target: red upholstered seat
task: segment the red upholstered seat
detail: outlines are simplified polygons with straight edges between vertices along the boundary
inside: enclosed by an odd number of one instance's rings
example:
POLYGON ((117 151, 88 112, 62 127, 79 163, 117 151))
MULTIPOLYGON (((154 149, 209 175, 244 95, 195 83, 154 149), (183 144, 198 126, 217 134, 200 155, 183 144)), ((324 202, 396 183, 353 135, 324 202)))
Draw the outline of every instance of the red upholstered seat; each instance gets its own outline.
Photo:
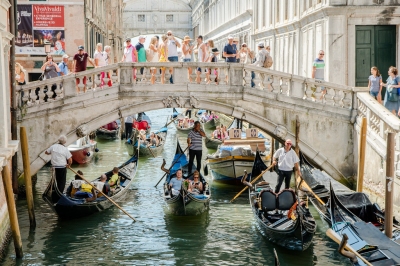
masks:
POLYGON ((149 126, 147 121, 143 121, 137 122, 137 121, 133 123, 132 127, 137 129, 140 130, 146 130, 150 127, 149 126))

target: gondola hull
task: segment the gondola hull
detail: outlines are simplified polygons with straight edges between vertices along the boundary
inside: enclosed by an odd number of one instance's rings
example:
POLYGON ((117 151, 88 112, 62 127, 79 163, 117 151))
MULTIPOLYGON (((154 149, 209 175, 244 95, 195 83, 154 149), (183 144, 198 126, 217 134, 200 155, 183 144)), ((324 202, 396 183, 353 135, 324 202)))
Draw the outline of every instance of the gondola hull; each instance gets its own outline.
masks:
POLYGON ((210 130, 215 129, 216 127, 220 122, 219 118, 214 118, 208 121, 203 123, 204 128, 210 130))
MULTIPOLYGON (((82 199, 72 199, 58 190, 54 176, 42 196, 43 199, 61 219, 72 219, 87 216, 107 209, 113 205, 111 202, 104 198, 91 202, 86 202, 82 199)), ((110 197, 112 200, 117 201, 123 198, 127 193, 137 171, 137 157, 133 157, 122 165, 120 167, 120 174, 128 178, 120 188, 120 190, 114 195, 110 197)), ((108 176, 112 175, 111 171, 105 174, 108 176)), ((93 181, 99 180, 97 179, 93 181)))
POLYGON ((176 127, 179 132, 186 133, 190 132, 193 128, 193 126, 188 128, 184 128, 178 127, 176 123, 175 122, 176 127))
MULTIPOLYGON (((203 190, 202 194, 195 195, 190 193, 182 187, 177 195, 172 195, 172 190, 168 189, 168 186, 171 179, 176 176, 176 170, 181 169, 184 177, 185 175, 188 180, 190 175, 192 177, 192 173, 188 174, 188 161, 179 144, 179 142, 177 139, 177 147, 172 166, 171 165, 170 171, 167 175, 166 180, 164 184, 164 199, 170 213, 174 215, 184 216, 191 216, 198 215, 208 210, 211 197, 211 193, 207 182, 200 173, 200 180, 203 185, 203 190)), ((193 165, 193 170, 195 170, 197 166, 193 165)))
POLYGON ((108 140, 112 140, 119 139, 120 137, 120 128, 119 128, 115 130, 109 130, 102 128, 100 128, 96 130, 96 135, 98 139, 108 140))
MULTIPOLYGON (((251 173, 252 168, 254 160, 254 156, 229 156, 224 158, 208 159, 208 163, 207 166, 210 170, 212 172, 213 180, 220 183, 236 185, 241 185, 241 180, 243 176, 244 171, 251 173)), ((268 156, 263 159, 268 160, 269 158, 268 156)))
MULTIPOLYGON (((158 133, 161 139, 161 143, 157 146, 148 146, 144 144, 141 144, 139 148, 139 153, 140 157, 151 157, 155 156, 155 157, 159 156, 162 152, 163 151, 166 138, 167 134, 167 131, 163 132, 158 133)), ((132 145, 132 138, 130 141, 125 143, 129 154, 131 156, 136 153, 138 148, 137 145, 137 140, 134 145, 133 143, 132 145)))
MULTIPOLYGON (((296 219, 295 224, 290 226, 290 230, 284 229, 286 228, 278 229, 272 228, 264 223, 258 210, 251 203, 253 213, 257 223, 257 227, 261 233, 267 240, 285 248, 291 250, 303 251, 307 249, 311 245, 312 241, 316 228, 316 226, 310 230, 306 230, 301 223, 300 219, 296 219)), ((254 202, 255 198, 255 194, 250 194, 250 203, 254 202)), ((289 223, 290 221, 286 222, 289 223)))
POLYGON ((224 142, 222 140, 210 138, 207 135, 205 139, 205 144, 208 149, 217 149, 219 145, 220 145, 224 142))
POLYGON ((210 198, 202 199, 198 199, 190 193, 184 195, 184 196, 180 194, 170 199, 166 199, 166 203, 170 212, 175 215, 180 216, 192 216, 199 215, 204 212, 209 210, 209 206, 210 198))

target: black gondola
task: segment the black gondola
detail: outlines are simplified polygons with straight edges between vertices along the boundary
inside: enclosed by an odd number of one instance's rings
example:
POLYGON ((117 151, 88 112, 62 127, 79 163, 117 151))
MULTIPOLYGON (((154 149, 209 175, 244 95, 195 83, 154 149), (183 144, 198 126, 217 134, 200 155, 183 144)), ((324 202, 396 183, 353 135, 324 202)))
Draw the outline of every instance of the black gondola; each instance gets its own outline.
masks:
POLYGON ((112 122, 107 124, 103 126, 96 130, 96 135, 98 139, 110 140, 119 139, 120 137, 120 127, 116 121, 114 121, 112 122))
MULTIPOLYGON (((312 166, 302 155, 301 158, 301 170, 304 181, 311 188, 313 192, 322 202, 321 202, 309 192, 308 193, 311 202, 317 210, 321 218, 331 226, 332 225, 330 211, 330 183, 335 191, 335 194, 339 202, 361 220, 365 222, 370 222, 381 230, 384 230, 384 213, 381 209, 378 204, 371 202, 367 194, 360 192, 356 192, 347 188, 338 182, 323 174, 312 166)), ((400 224, 395 220, 395 225, 399 226, 400 224)))
POLYGON ((175 109, 177 108, 173 108, 173 110, 172 119, 176 119, 174 121, 174 125, 175 125, 178 131, 185 132, 185 133, 191 131, 193 129, 193 125, 186 128, 182 126, 179 126, 179 120, 180 120, 186 117, 182 114, 184 113, 180 113, 175 109))
MULTIPOLYGON (((364 222, 345 207, 336 196, 333 187, 330 185, 330 203, 329 208, 332 225, 332 229, 336 234, 340 238, 345 234, 349 237, 347 243, 367 261, 372 265, 376 266, 393 265, 400 265, 400 245, 390 239, 377 228, 373 224, 364 222)), ((368 265, 357 257, 357 262, 353 262, 353 265, 368 265)), ((334 239, 334 240, 341 241, 341 239, 334 239)))
MULTIPOLYGON (((257 222, 257 226, 260 231, 269 241, 291 250, 298 250, 302 251, 307 249, 312 242, 313 237, 316 230, 316 223, 312 215, 306 206, 304 202, 300 202, 295 192, 291 189, 285 189, 276 195, 268 182, 255 184, 254 191, 250 190, 249 197, 252 210, 255 218, 257 222)), ((261 174, 267 167, 263 161, 258 151, 257 151, 251 175, 253 179, 261 174)))
MULTIPOLYGON (((139 149, 139 153, 140 157, 155 156, 155 157, 161 154, 164 148, 164 145, 166 140, 168 129, 166 125, 164 127, 154 133, 159 140, 159 144, 155 146, 153 145, 146 144, 142 142, 141 143, 139 149)), ((129 138, 125 144, 130 155, 135 154, 138 147, 138 137, 137 137, 139 133, 135 128, 132 134, 130 139, 129 138)), ((150 143, 150 135, 146 133, 146 139, 147 143, 150 143)))
MULTIPOLYGON (((188 161, 186 156, 181 148, 178 139, 176 153, 173 160, 173 165, 167 174, 166 180, 163 187, 164 193, 163 192, 164 199, 171 213, 175 215, 198 215, 208 210, 211 196, 210 190, 207 182, 204 177, 200 173, 200 179, 203 185, 203 193, 196 195, 189 192, 182 186, 182 187, 178 195, 173 195, 171 190, 168 189, 168 185, 171 179, 176 176, 177 169, 182 169, 183 175, 183 179, 189 180, 193 180, 193 175, 188 173, 188 161)), ((195 170, 197 166, 193 165, 193 170, 195 170)), ((163 163, 162 169, 165 171, 163 168, 164 164, 163 163)))
MULTIPOLYGON (((77 218, 90 215, 94 213, 102 211, 114 205, 103 196, 92 202, 86 202, 85 199, 78 199, 72 198, 57 189, 57 181, 56 183, 54 174, 52 178, 42 196, 42 197, 49 205, 52 209, 60 218, 65 219, 77 218)), ((138 158, 135 155, 119 167, 119 174, 125 181, 119 184, 114 193, 115 194, 109 197, 115 201, 120 200, 127 193, 137 171, 138 163, 138 158)), ((105 174, 108 180, 110 179, 113 173, 110 171, 105 174)), ((92 181, 99 181, 100 177, 92 181)))

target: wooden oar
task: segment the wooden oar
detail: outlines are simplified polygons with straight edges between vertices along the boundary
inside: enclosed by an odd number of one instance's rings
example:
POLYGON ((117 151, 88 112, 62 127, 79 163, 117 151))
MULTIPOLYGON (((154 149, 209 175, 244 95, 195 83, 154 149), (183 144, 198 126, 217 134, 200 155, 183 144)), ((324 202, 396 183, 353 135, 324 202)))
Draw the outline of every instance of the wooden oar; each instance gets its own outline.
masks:
MULTIPOLYGON (((96 186, 92 185, 93 188, 97 191, 103 194, 102 195, 113 204, 128 216, 134 221, 136 222, 136 220, 128 213, 122 208, 114 201, 109 197, 100 191, 96 186)), ((69 166, 68 167, 73 173, 77 175, 85 181, 86 183, 91 184, 88 180, 86 180, 83 176, 79 174, 75 171, 69 166)))
MULTIPOLYGON (((341 243, 341 238, 336 232, 331 229, 329 229, 326 231, 326 235, 334 241, 339 244, 341 243)), ((353 248, 347 244, 346 243, 345 249, 352 252, 353 253, 365 263, 366 265, 371 266, 373 265, 370 263, 363 257, 353 248)))
MULTIPOLYGON (((250 184, 254 184, 255 182, 256 181, 264 175, 262 174, 264 174, 274 166, 275 165, 271 165, 253 180, 252 180, 250 184)), ((231 203, 238 197, 247 189, 249 188, 247 187, 244 188, 230 201, 231 203)))
POLYGON ((173 119, 164 126, 166 127, 173 122, 179 117, 177 115, 177 117, 173 119))
POLYGON ((152 145, 147 145, 147 147, 154 158, 156 158, 156 157, 150 147, 152 145))
POLYGON ((297 178, 300 178, 301 180, 299 183, 298 187, 302 186, 303 184, 304 186, 322 205, 325 205, 326 203, 322 201, 322 199, 313 192, 313 191, 306 182, 301 176, 297 175, 297 178))
POLYGON ((171 169, 178 160, 179 162, 179 158, 180 159, 183 154, 184 156, 184 154, 189 147, 189 145, 178 158, 173 162, 171 166, 168 170, 169 171, 165 173, 157 183, 155 186, 156 188, 161 181, 167 174, 171 169))

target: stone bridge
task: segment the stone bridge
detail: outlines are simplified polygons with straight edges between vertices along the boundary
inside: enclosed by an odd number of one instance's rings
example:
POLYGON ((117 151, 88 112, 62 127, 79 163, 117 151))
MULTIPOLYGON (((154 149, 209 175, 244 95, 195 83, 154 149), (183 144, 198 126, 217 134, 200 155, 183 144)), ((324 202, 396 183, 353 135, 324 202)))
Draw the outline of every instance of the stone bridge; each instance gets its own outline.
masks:
MULTIPOLYGON (((300 139, 300 148, 305 155, 322 169, 335 178, 351 177, 356 175, 359 123, 359 118, 365 115, 368 119, 368 148, 371 153, 366 157, 374 161, 367 165, 366 174, 371 169, 372 177, 364 179, 366 183, 377 184, 384 183, 384 175, 381 171, 386 149, 386 132, 391 131, 398 132, 400 128, 399 120, 388 112, 369 95, 366 88, 355 88, 327 82, 317 82, 312 79, 252 66, 239 64, 213 63, 121 63, 39 82, 33 82, 18 89, 20 110, 19 125, 26 127, 29 134, 29 145, 32 173, 36 173, 51 158, 44 154, 45 149, 57 141, 59 134, 67 134, 69 144, 77 139, 77 131, 88 133, 116 119, 135 113, 170 107, 190 107, 212 110, 243 119, 257 126, 278 140, 283 141, 287 138, 294 140, 296 115, 301 122, 300 139), (196 67, 217 69, 219 83, 215 82, 216 72, 212 71, 211 84, 204 84, 205 74, 202 72, 202 83, 188 82, 188 69, 192 69, 192 80, 195 80, 196 67), (174 84, 159 84, 159 71, 160 67, 174 67, 174 84), (110 72, 113 86, 100 89, 99 72, 110 72), (45 87, 51 87, 54 83, 57 87, 57 99, 45 101, 45 87), (84 93, 82 84, 79 84, 80 92, 76 92, 75 79, 87 77, 88 90, 84 93), (156 68, 157 84, 150 84, 150 68, 156 68), (137 75, 137 81, 133 79, 133 71, 144 67, 144 75, 137 75), (251 72, 255 72, 255 87, 251 87, 251 72), (327 88, 327 93, 321 100, 321 87, 327 88), (34 91, 39 89, 38 100, 34 91)), ((398 140, 396 163, 400 149, 398 140)))

